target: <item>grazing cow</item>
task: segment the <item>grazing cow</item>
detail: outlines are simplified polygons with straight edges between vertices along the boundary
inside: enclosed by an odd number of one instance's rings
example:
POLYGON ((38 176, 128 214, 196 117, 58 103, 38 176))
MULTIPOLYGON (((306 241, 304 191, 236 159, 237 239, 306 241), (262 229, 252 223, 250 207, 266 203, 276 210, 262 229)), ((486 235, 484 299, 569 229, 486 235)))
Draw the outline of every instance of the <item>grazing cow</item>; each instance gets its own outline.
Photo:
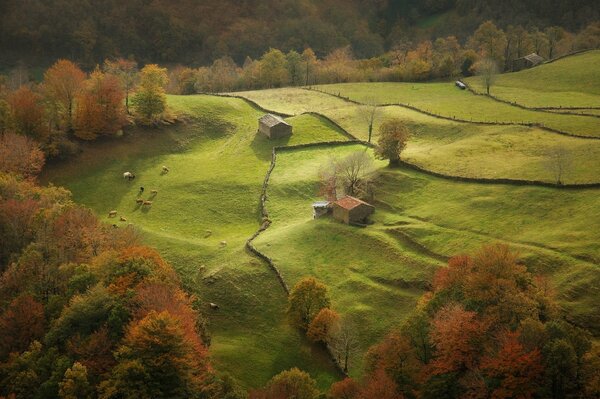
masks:
POLYGON ((162 173, 165 174, 169 172, 169 168, 167 166, 163 165, 162 168, 162 173))
POLYGON ((115 210, 111 210, 108 215, 108 217, 115 217, 117 215, 117 211, 115 210))
POLYGON ((118 228, 120 227, 116 224, 112 224, 112 227, 114 228, 118 228))
POLYGON ((135 178, 135 174, 134 174, 130 172, 125 172, 123 173, 123 177, 124 179, 133 180, 135 178))
POLYGON ((125 217, 121 216, 120 217, 120 221, 124 222, 128 221, 127 220, 125 217))
POLYGON ((227 241, 222 241, 221 240, 220 245, 224 247, 225 246, 227 245, 227 241))
POLYGON ((144 200, 140 198, 138 198, 137 200, 136 198, 136 203, 141 205, 142 203, 143 205, 144 200))
POLYGON ((216 304, 211 302, 209 305, 210 305, 211 309, 216 310, 220 309, 219 308, 219 305, 216 304))
POLYGON ((140 193, 143 193, 144 192, 144 188, 142 185, 139 189, 140 193))
POLYGON ((144 206, 150 206, 152 205, 152 201, 146 200, 144 200, 143 203, 144 206))
POLYGON ((151 194, 154 195, 155 195, 159 192, 156 190, 151 190, 151 194))

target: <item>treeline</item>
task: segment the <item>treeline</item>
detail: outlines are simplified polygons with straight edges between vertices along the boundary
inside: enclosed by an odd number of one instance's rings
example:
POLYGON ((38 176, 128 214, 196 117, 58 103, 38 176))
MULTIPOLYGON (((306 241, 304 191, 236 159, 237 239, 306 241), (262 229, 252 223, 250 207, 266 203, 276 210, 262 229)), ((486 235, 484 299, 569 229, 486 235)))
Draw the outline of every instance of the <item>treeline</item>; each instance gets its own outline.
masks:
POLYGON ((564 1, 560 0, 516 0, 506 1, 484 0, 272 0, 251 1, 223 0, 172 0, 168 1, 132 0, 127 1, 107 0, 37 1, 5 0, 0 3, 0 50, 4 67, 20 61, 33 65, 47 65, 59 58, 72 59, 90 69, 107 58, 132 56, 142 63, 180 63, 193 66, 204 65, 224 56, 230 56, 240 65, 247 55, 255 59, 272 47, 287 52, 293 50, 301 52, 310 46, 320 58, 338 48, 349 46, 358 58, 369 58, 380 54, 407 39, 413 41, 455 35, 462 42, 483 20, 492 19, 502 28, 520 24, 529 29, 536 25, 541 29, 556 25, 575 31, 600 18, 600 10, 595 0, 564 1))
POLYGON ((583 49, 600 48, 600 23, 591 24, 575 35, 559 27, 553 26, 542 31, 536 28, 528 30, 521 26, 509 26, 505 32, 490 21, 485 21, 463 44, 454 36, 416 42, 404 41, 382 55, 368 59, 355 59, 350 46, 336 49, 322 58, 318 58, 313 50, 309 48, 300 53, 294 50, 284 53, 277 49, 270 49, 257 60, 248 57, 240 67, 231 57, 219 58, 208 67, 193 68, 180 66, 170 70, 170 92, 181 94, 259 89, 288 86, 301 86, 332 83, 370 81, 425 81, 433 79, 445 79, 460 76, 470 76, 476 72, 478 60, 491 59, 499 71, 511 71, 515 60, 535 52, 548 60, 583 49))
POLYGON ((151 63, 138 72, 137 62, 123 59, 113 61, 108 60, 88 74, 71 61, 59 60, 44 73, 42 82, 38 83, 30 80, 26 73, 18 70, 10 76, 0 75, 0 136, 10 131, 25 136, 38 142, 47 158, 65 158, 77 152, 77 142, 81 140, 92 140, 102 137, 120 136, 124 128, 136 123, 145 125, 155 124, 168 118, 165 90, 168 82, 167 70, 151 63))
MULTIPOLYGON (((560 310, 552 298, 552 290, 545 279, 531 275, 507 246, 498 244, 484 247, 472 256, 463 255, 452 258, 446 268, 439 269, 434 278, 432 290, 422 297, 415 310, 402 325, 369 350, 366 356, 366 374, 360 379, 347 378, 332 385, 326 395, 327 399, 351 399, 528 398, 597 398, 600 393, 600 354, 587 332, 568 323, 560 315, 560 310)), ((289 313, 295 324, 306 331, 309 338, 332 346, 343 363, 346 355, 355 351, 357 341, 356 330, 348 327, 347 321, 331 310, 325 286, 310 277, 297 283, 290 296, 289 313)), ((250 392, 250 399, 268 399, 291 398, 314 399, 321 397, 315 382, 308 374, 295 368, 278 374, 261 389, 250 392)))
POLYGON ((32 139, 6 132, 0 139, 0 243, 0 378, 0 397, 15 399, 47 398, 79 399, 108 398, 243 398, 243 394, 228 377, 219 377, 212 368, 208 356, 209 339, 204 318, 199 310, 200 303, 182 290, 180 281, 174 269, 154 250, 143 245, 134 227, 117 228, 99 221, 89 209, 74 204, 68 191, 58 187, 38 187, 32 179, 35 170, 26 170, 30 178, 24 179, 22 171, 28 159, 36 159, 39 168, 44 156, 32 139), (26 159, 19 160, 17 154, 9 161, 3 156, 15 150, 26 159))

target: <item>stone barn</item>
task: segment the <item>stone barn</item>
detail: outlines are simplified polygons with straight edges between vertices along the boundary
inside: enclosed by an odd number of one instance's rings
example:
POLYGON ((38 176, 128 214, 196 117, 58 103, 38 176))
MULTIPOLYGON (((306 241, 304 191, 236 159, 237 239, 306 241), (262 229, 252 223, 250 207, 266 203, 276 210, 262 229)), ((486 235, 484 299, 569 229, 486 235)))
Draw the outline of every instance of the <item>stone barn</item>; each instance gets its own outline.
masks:
POLYGON ((359 199, 349 196, 347 196, 336 201, 332 205, 334 219, 338 220, 347 224, 366 224, 370 216, 375 212, 375 207, 359 199))
POLYGON ((544 61, 544 58, 535 53, 533 53, 524 57, 517 59, 512 62, 512 71, 518 71, 534 67, 540 64, 544 61))
POLYGON ((276 139, 284 137, 292 136, 292 126, 285 122, 282 118, 272 114, 267 114, 259 119, 259 131, 266 136, 271 139, 276 139))
POLYGON ((331 210, 331 205, 329 201, 319 201, 312 204, 313 210, 313 218, 316 219, 325 216, 329 214, 331 210))

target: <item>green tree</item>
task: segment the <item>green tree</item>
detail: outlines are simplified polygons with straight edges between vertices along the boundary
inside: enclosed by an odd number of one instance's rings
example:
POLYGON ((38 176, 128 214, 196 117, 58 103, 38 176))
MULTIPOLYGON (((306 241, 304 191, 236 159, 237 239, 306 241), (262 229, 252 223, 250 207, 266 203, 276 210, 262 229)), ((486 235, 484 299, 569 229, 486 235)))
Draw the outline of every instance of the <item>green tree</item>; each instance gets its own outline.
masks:
POLYGON ((61 399, 88 399, 92 397, 92 388, 89 383, 88 380, 87 368, 83 365, 77 362, 75 362, 71 368, 67 369, 64 375, 64 379, 59 384, 59 395, 61 399))
POLYGON ((313 319, 321 309, 329 307, 330 301, 327 291, 327 287, 312 277, 307 277, 300 280, 292 289, 289 296, 289 302, 288 313, 293 323, 302 329, 306 330, 313 319))
POLYGON ((285 85, 289 82, 290 78, 286 56, 279 50, 275 49, 271 49, 263 55, 260 60, 260 69, 261 81, 265 87, 269 88, 272 87, 280 87, 285 85))
POLYGON ((151 122, 165 112, 167 101, 165 91, 168 80, 167 70, 155 64, 149 64, 144 67, 140 74, 140 83, 136 92, 132 99, 132 103, 137 113, 143 117, 146 122, 151 122))
POLYGON ((320 395, 316 385, 316 381, 312 379, 308 373, 302 371, 297 368, 293 368, 282 372, 275 376, 269 381, 264 389, 254 391, 250 392, 250 399, 278 399, 282 398, 297 399, 316 399, 320 395))
POLYGON ((304 64, 302 56, 297 52, 292 50, 286 54, 287 66, 288 72, 289 74, 290 84, 294 86, 298 86, 303 84, 305 80, 305 73, 304 64))
POLYGON ((491 21, 487 21, 482 23, 470 39, 470 45, 479 52, 482 57, 493 59, 498 65, 503 65, 505 51, 507 44, 506 34, 491 21))
POLYGON ((379 129, 380 134, 378 141, 378 145, 375 150, 376 156, 381 159, 388 159, 390 165, 395 165, 399 164, 401 152, 403 151, 410 136, 410 133, 404 121, 398 118, 393 118, 387 120, 382 123, 379 129))

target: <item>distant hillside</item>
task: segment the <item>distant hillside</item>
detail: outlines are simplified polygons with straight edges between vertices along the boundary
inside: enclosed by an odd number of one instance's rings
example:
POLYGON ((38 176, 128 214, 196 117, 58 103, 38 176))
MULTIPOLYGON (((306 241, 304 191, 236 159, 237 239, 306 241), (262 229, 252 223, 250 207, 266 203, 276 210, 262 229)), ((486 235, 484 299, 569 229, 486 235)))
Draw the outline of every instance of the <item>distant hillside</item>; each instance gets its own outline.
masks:
POLYGON ((247 56, 256 58, 271 46, 285 50, 311 48, 321 57, 336 48, 350 45, 356 57, 365 58, 375 56, 402 40, 417 40, 452 34, 464 40, 483 20, 492 19, 501 27, 519 23, 527 28, 559 25, 573 32, 600 18, 600 7, 596 0, 513 0, 500 2, 491 0, 280 0, 130 0, 126 1, 108 0, 89 1, 85 0, 60 1, 50 0, 2 0, 0 4, 0 49, 3 66, 11 66, 20 60, 29 63, 48 63, 59 57, 73 58, 90 67, 107 57, 132 56, 143 62, 205 64, 226 54, 241 64, 247 56))

